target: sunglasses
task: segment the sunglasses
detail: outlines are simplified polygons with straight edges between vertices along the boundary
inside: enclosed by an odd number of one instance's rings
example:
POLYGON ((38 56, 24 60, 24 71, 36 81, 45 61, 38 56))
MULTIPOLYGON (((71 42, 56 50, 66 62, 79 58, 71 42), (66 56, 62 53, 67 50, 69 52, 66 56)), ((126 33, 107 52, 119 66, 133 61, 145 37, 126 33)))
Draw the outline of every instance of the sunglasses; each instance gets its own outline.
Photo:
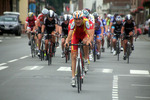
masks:
POLYGON ((81 20, 83 18, 75 18, 75 20, 81 20))

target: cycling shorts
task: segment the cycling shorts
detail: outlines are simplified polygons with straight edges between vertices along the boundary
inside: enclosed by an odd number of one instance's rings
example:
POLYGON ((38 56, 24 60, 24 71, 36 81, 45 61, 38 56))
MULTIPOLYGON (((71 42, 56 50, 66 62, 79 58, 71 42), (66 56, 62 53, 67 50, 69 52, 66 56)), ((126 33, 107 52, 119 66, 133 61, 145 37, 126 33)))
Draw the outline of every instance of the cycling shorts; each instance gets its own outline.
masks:
POLYGON ((102 40, 102 36, 101 38, 100 34, 97 34, 95 38, 94 36, 94 40, 98 40, 96 39, 101 40, 102 40))
MULTIPOLYGON (((79 36, 75 34, 77 33, 73 33, 72 37, 71 44, 78 44, 81 39, 81 41, 85 38, 87 38, 87 41, 89 39, 89 35, 85 33, 84 33, 81 35, 79 36)), ((77 52, 78 48, 78 46, 71 46, 71 52, 77 52)))

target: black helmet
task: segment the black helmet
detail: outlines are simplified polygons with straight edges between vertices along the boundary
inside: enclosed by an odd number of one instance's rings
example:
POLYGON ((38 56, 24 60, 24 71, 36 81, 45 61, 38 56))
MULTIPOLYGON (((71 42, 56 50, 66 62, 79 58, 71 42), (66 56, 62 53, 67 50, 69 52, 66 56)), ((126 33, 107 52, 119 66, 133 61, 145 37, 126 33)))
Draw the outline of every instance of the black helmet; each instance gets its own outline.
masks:
POLYGON ((69 20, 69 17, 66 13, 63 17, 63 21, 65 21, 69 20))
POLYGON ((125 18, 127 19, 125 20, 132 20, 132 16, 129 14, 128 15, 127 14, 125 18))
POLYGON ((52 18, 56 17, 54 15, 54 11, 53 10, 49 10, 48 15, 47 13, 48 17, 52 18))

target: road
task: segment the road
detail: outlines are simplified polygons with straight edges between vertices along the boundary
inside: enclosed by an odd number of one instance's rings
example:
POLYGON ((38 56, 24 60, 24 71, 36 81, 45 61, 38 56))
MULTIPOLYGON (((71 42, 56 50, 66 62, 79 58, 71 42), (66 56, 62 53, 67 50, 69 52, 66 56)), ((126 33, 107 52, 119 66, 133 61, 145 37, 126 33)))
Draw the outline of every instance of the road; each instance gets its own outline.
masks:
POLYGON ((79 95, 77 92, 77 88, 72 88, 70 83, 71 81, 71 72, 70 68, 71 62, 65 63, 65 59, 60 57, 61 53, 61 49, 59 46, 57 49, 56 56, 52 60, 52 65, 48 66, 47 61, 39 61, 38 57, 32 58, 30 55, 30 48, 28 45, 28 40, 25 34, 20 37, 12 36, 3 35, 5 36, 0 36, 0 100, 150 100, 150 58, 150 42, 142 39, 138 39, 135 43, 135 50, 132 52, 129 65, 123 58, 123 52, 120 56, 120 61, 117 61, 117 57, 112 55, 109 49, 106 48, 104 53, 102 53, 101 59, 95 62, 91 61, 89 71, 85 77, 84 82, 82 89, 83 89, 79 95))

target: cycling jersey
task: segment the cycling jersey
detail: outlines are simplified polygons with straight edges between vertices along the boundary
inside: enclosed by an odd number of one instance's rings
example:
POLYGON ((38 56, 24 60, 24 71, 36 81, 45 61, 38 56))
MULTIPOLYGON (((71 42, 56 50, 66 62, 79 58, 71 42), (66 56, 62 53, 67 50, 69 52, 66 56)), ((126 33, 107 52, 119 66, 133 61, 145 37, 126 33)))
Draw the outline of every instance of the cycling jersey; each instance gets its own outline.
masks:
POLYGON ((33 28, 35 25, 37 19, 35 15, 31 21, 29 17, 27 17, 25 22, 29 24, 28 25, 27 27, 31 28, 32 31, 33 29, 33 28))
POLYGON ((62 36, 67 36, 68 34, 68 25, 70 24, 65 24, 64 21, 61 25, 62 29, 62 36))
POLYGON ((88 18, 91 22, 92 20, 93 25, 95 23, 95 19, 93 15, 91 14, 89 14, 89 18, 88 18))
POLYGON ((106 18, 106 25, 108 25, 109 27, 110 23, 110 19, 106 18))
MULTIPOLYGON (((70 30, 73 30, 73 33, 71 42, 72 44, 76 44, 80 42, 78 41, 81 40, 81 41, 85 38, 87 37, 88 39, 89 37, 88 33, 87 35, 87 30, 90 30, 91 28, 89 22, 90 21, 86 18, 83 18, 83 22, 81 26, 76 26, 73 18, 72 23, 69 24, 70 30)), ((72 46, 71 49, 73 51, 77 51, 78 46, 77 48, 77 46, 72 46)))
POLYGON ((44 24, 44 16, 41 12, 41 14, 39 14, 37 20, 38 18, 40 22, 38 23, 38 27, 39 27, 43 26, 41 25, 44 24))
POLYGON ((127 22, 124 22, 123 24, 124 30, 126 35, 129 35, 130 32, 134 30, 135 24, 136 23, 132 21, 129 25, 127 22))
POLYGON ((112 26, 113 30, 114 28, 114 33, 117 34, 121 34, 121 29, 123 25, 123 23, 119 24, 118 25, 116 21, 112 26))
POLYGON ((102 21, 98 19, 99 20, 95 21, 95 30, 101 30, 101 27, 103 27, 103 25, 102 21))

